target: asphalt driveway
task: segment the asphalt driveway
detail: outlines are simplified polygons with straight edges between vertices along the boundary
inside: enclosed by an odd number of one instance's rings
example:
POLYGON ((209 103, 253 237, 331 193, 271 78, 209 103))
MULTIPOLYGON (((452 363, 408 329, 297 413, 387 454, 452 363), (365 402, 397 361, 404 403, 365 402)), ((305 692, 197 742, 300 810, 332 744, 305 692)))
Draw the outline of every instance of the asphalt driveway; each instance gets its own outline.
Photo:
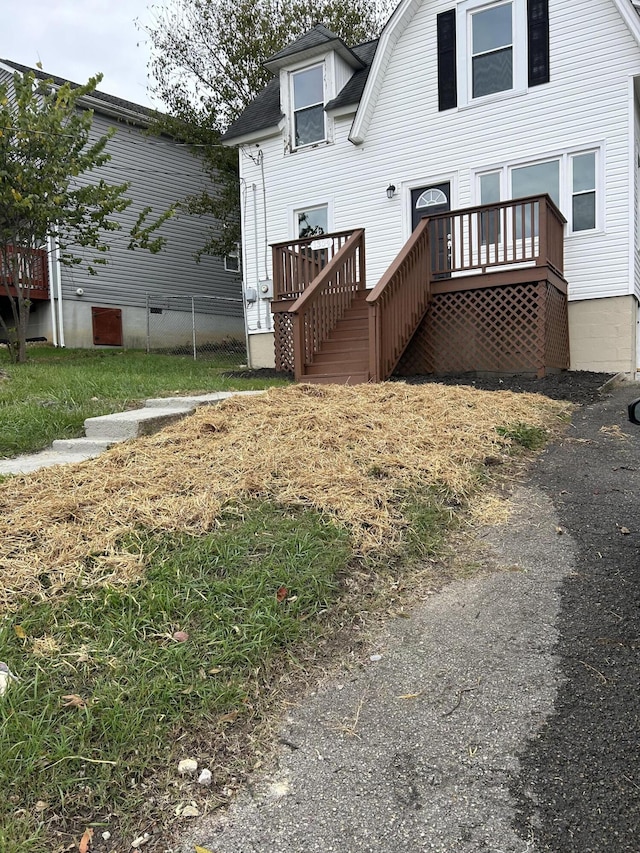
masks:
POLYGON ((638 756, 640 593, 639 561, 640 429, 626 422, 626 402, 640 391, 635 385, 614 390, 578 410, 566 435, 540 455, 526 481, 515 487, 509 523, 477 532, 481 553, 493 569, 470 580, 457 582, 417 603, 409 619, 392 620, 361 660, 325 681, 291 710, 283 724, 273 765, 255 777, 227 811, 217 813, 175 848, 191 852, 195 843, 216 853, 356 853, 426 851, 477 853, 637 853, 640 849, 640 769, 638 756))
MULTIPOLYGON (((530 827, 536 840, 535 850, 573 853, 637 853, 640 849, 640 528, 640 428, 627 423, 625 410, 630 389, 618 389, 601 402, 578 412, 566 437, 543 453, 532 474, 531 484, 554 503, 559 522, 576 544, 575 566, 563 581, 560 592, 561 610, 556 624, 559 636, 555 652, 561 684, 552 714, 521 756, 522 769, 511 788, 517 796, 521 831, 530 827)), ((640 396, 637 388, 631 396, 640 396)))

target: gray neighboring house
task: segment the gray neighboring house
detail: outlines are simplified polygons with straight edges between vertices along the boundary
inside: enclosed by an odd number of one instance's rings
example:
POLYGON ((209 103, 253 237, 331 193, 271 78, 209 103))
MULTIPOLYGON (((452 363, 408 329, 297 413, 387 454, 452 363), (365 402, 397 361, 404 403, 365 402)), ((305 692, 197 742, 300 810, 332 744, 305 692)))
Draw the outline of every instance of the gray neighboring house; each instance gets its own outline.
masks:
MULTIPOLYGON (((85 265, 71 268, 58 263, 54 244, 48 248, 48 288, 32 301, 29 337, 43 336, 53 344, 70 347, 119 346, 145 349, 150 329, 164 347, 191 345, 196 312, 199 344, 245 340, 241 280, 237 256, 223 258, 204 255, 198 263, 194 256, 204 243, 207 231, 217 223, 213 218, 180 214, 164 223, 158 233, 166 239, 166 245, 158 255, 142 249, 128 250, 128 234, 142 209, 148 206, 158 215, 174 202, 212 187, 199 159, 189 147, 166 136, 146 135, 153 113, 147 108, 98 91, 83 99, 81 105, 93 111, 93 129, 97 138, 113 127, 117 131, 106 147, 112 159, 86 176, 87 181, 101 180, 114 184, 129 182, 130 207, 119 218, 123 230, 111 234, 107 266, 98 267, 98 275, 89 275, 85 265)), ((0 83, 11 83, 15 72, 33 71, 36 76, 62 86, 67 80, 0 58, 0 83)), ((0 292, 0 311, 7 299, 0 292)))

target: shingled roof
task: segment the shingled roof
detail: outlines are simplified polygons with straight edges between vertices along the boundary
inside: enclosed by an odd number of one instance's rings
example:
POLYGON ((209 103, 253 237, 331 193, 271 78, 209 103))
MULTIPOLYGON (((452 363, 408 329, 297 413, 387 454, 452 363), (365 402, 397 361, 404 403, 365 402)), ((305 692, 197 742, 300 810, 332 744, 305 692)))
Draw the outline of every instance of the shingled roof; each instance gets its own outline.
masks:
MULTIPOLYGON (((104 104, 105 111, 111 114, 115 112, 128 115, 133 114, 146 118, 150 118, 156 114, 154 110, 100 91, 95 89, 88 97, 104 104)), ((78 88, 80 84, 54 75, 48 74, 38 69, 23 65, 7 59, 0 58, 0 63, 22 74, 32 72, 37 79, 45 81, 50 79, 57 87, 69 83, 72 88, 78 88)), ((92 104, 96 110, 100 109, 92 104)))
MULTIPOLYGON (((230 126, 222 137, 222 142, 228 142, 246 135, 277 127, 283 117, 280 101, 280 84, 278 78, 273 78, 230 126)), ((362 94, 379 40, 374 40, 357 46, 347 49, 360 66, 336 97, 325 106, 326 110, 357 104, 362 94)), ((325 50, 331 41, 337 40, 344 46, 343 42, 329 30, 320 24, 274 56, 265 65, 269 66, 277 57, 277 65, 282 60, 321 45, 325 50)))

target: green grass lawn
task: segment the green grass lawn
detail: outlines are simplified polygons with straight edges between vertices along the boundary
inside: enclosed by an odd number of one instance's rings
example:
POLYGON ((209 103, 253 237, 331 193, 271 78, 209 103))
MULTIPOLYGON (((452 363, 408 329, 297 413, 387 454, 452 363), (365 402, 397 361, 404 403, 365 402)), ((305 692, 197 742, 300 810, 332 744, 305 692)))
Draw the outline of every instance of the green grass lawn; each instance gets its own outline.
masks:
MULTIPOLYGON (((146 578, 125 588, 74 589, 52 602, 27 602, 15 613, 0 621, 0 660, 24 659, 19 678, 0 700, 0 778, 3 790, 16 793, 0 801, 0 849, 5 853, 45 853, 77 843, 85 827, 109 830, 122 846, 158 817, 158 799, 167 783, 181 783, 175 767, 180 758, 194 757, 213 771, 215 789, 226 783, 234 759, 227 753, 228 767, 220 766, 227 726, 244 727, 260 716, 269 694, 260 695, 269 673, 304 653, 304 647, 320 637, 326 616, 337 595, 339 574, 345 571, 350 555, 348 533, 315 513, 255 504, 247 514, 231 513, 220 531, 204 537, 145 537, 129 544, 153 556, 146 578)), ((171 817, 180 800, 192 801, 199 793, 192 782, 190 791, 176 790, 160 811, 171 817)))
POLYGON ((228 355, 220 361, 195 361, 189 356, 147 354, 137 351, 107 350, 71 350, 48 347, 34 347, 29 350, 29 362, 23 365, 10 365, 6 350, 0 351, 0 457, 8 457, 45 448, 55 439, 76 437, 83 434, 83 423, 86 418, 137 407, 145 398, 226 390, 253 390, 284 382, 280 380, 240 379, 225 375, 237 365, 230 364, 228 355))

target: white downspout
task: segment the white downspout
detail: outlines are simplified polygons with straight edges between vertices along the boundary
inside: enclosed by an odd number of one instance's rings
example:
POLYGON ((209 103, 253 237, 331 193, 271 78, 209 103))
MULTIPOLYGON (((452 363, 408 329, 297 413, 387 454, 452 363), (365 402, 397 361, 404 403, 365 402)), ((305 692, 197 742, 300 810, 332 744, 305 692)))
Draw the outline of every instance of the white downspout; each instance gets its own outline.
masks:
POLYGON ((61 271, 60 253, 58 241, 54 238, 55 275, 58 287, 58 319, 59 341, 59 347, 65 348, 63 309, 63 305, 61 271))
POLYGON ((49 295, 50 311, 53 345, 58 348, 57 328, 56 307, 54 284, 53 263, 52 257, 55 249, 53 238, 49 235, 48 242, 47 261, 49 285, 49 295))

